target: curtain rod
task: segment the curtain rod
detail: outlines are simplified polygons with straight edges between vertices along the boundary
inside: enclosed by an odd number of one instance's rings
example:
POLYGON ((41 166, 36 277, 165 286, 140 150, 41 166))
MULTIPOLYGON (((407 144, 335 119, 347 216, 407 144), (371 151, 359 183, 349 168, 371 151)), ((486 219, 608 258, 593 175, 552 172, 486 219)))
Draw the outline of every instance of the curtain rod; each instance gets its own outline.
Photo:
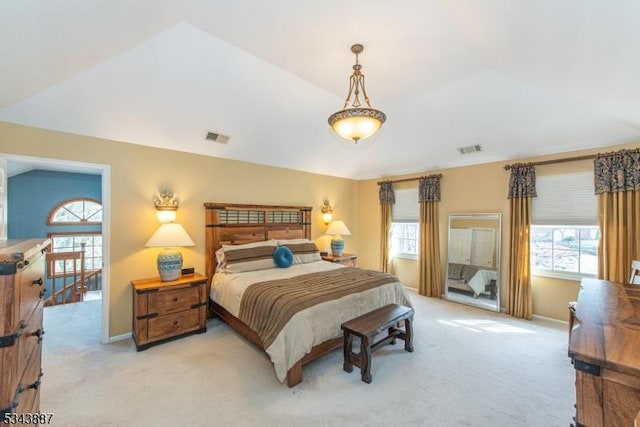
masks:
MULTIPOLYGON (((564 158, 552 160, 533 162, 523 163, 536 166, 575 161, 595 159, 607 155, 619 153, 617 152, 608 152, 606 153, 599 153, 597 154, 580 156, 564 158)), ((515 164, 509 164, 504 166, 504 170, 509 170, 514 166, 522 163, 517 163, 515 164)), ((640 152, 640 148, 636 148, 634 149, 624 149, 620 151, 634 152, 640 152)))
POLYGON ((424 178, 428 178, 433 177, 442 178, 442 174, 433 174, 431 175, 412 178, 409 178, 393 180, 380 181, 376 184, 380 185, 384 183, 389 183, 407 182, 417 180, 424 178))
MULTIPOLYGON (((595 159, 599 156, 595 154, 593 155, 589 155, 573 157, 558 159, 542 161, 534 162, 527 162, 523 164, 527 164, 536 166, 541 165, 545 165, 559 163, 584 160, 595 159)), ((504 170, 509 170, 514 166, 523 163, 517 163, 515 164, 508 164, 504 166, 504 170)))

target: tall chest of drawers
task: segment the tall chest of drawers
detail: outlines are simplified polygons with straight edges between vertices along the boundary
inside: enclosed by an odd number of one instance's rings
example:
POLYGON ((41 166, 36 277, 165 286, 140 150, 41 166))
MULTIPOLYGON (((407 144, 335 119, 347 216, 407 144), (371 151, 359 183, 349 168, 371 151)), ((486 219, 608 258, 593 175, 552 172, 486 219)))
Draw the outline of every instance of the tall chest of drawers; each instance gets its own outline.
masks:
POLYGON ((17 413, 39 413, 39 387, 42 374, 41 363, 42 337, 44 333, 42 321, 43 300, 45 277, 45 253, 50 243, 50 239, 31 239, 27 240, 6 240, 0 242, 0 420, 4 420, 6 414, 17 413))
POLYGON ((575 427, 605 427, 632 426, 640 408, 640 286, 593 279, 582 279, 576 306, 574 324, 570 331, 568 352, 575 369, 576 414, 575 427))

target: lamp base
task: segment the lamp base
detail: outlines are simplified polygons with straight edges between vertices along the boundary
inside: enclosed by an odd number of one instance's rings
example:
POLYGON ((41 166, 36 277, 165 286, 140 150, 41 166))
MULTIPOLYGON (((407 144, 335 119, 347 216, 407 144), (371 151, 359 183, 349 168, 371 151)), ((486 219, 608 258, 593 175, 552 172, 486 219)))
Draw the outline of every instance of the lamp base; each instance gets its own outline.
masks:
POLYGON ((331 242, 331 247, 332 255, 335 256, 341 256, 343 253, 344 248, 345 244, 344 245, 344 240, 340 239, 332 239, 331 242))
POLYGON ((183 261, 182 254, 177 250, 168 248, 163 250, 158 256, 157 261, 157 266, 161 281, 173 281, 178 279, 181 273, 183 261))

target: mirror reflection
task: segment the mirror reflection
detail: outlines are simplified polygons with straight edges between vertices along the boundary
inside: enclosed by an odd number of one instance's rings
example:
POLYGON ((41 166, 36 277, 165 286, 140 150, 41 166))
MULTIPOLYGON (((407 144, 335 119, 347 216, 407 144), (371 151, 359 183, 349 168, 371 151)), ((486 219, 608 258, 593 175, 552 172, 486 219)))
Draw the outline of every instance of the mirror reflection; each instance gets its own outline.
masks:
POLYGON ((500 253, 501 213, 460 214, 449 215, 448 242, 448 261, 445 287, 447 299, 496 311, 500 311, 500 253))

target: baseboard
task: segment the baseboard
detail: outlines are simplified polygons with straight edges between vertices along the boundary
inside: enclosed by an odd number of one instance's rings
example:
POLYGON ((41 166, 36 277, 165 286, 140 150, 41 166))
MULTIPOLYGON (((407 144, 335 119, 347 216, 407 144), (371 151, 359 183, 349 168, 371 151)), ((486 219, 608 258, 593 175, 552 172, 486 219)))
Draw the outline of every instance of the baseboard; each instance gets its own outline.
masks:
POLYGON ((130 332, 128 333, 127 333, 115 336, 109 338, 109 343, 113 343, 124 340, 132 338, 132 333, 130 332))
POLYGON ((564 324, 568 324, 568 321, 565 321, 557 319, 534 314, 532 317, 535 320, 542 320, 554 322, 564 324))

